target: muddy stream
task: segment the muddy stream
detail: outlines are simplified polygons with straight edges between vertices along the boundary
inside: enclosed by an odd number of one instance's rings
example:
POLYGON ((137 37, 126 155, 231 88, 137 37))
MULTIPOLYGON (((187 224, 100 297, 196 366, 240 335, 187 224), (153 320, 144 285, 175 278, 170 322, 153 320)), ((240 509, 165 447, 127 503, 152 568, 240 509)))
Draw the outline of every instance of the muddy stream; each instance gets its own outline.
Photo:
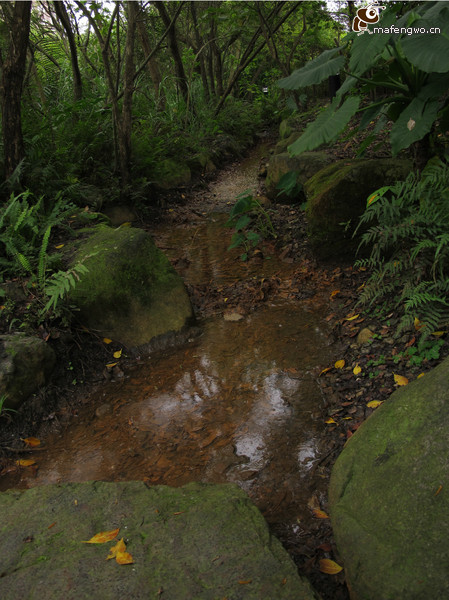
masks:
MULTIPOLYGON (((292 554, 305 534, 303 528, 312 518, 308 504, 311 498, 325 493, 325 482, 320 473, 320 461, 326 453, 322 408, 323 400, 316 380, 321 369, 331 362, 334 352, 330 347, 326 327, 327 302, 316 296, 310 300, 290 301, 279 299, 233 321, 221 315, 198 322, 204 333, 182 347, 169 352, 140 357, 120 380, 103 383, 92 391, 66 428, 44 440, 46 449, 36 455, 39 468, 35 472, 25 469, 13 479, 3 478, 2 488, 12 487, 21 488, 60 482, 145 480, 152 484, 179 486, 191 481, 234 482, 247 492, 292 554)), ((157 242, 172 259, 181 256, 179 270, 188 284, 214 283, 223 285, 238 279, 268 276, 274 273, 283 278, 293 267, 272 256, 256 264, 243 263, 227 251, 230 232, 223 229, 223 212, 239 192, 256 185, 258 160, 263 149, 258 149, 238 170, 225 173, 208 191, 211 206, 204 208, 197 221, 174 227, 164 227, 154 232, 157 242)))

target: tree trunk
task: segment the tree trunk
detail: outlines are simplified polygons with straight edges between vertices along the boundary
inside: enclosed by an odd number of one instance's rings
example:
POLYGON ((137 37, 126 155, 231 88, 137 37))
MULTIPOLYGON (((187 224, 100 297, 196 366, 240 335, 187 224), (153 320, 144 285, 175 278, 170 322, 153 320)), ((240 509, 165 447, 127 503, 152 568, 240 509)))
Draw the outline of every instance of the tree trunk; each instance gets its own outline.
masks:
POLYGON ((170 50, 173 58, 177 80, 177 84, 182 96, 187 104, 188 102, 188 86, 183 64, 177 41, 175 26, 168 13, 165 6, 165 2, 161 0, 156 0, 154 4, 158 10, 164 25, 168 30, 168 38, 170 50))
MULTIPOLYGON (((166 101, 165 93, 162 87, 161 88, 162 79, 158 63, 155 57, 152 57, 148 62, 146 66, 152 81, 154 89, 157 109, 162 111, 165 109, 166 101)), ((140 39, 144 53, 144 56, 150 56, 152 52, 150 38, 145 23, 142 19, 138 19, 137 26, 140 39)))
MULTIPOLYGON (((9 24, 10 32, 8 55, 3 61, 1 89, 2 126, 4 153, 5 178, 9 178, 25 156, 22 131, 21 116, 21 109, 22 87, 25 74, 30 25, 31 9, 31 1, 14 1, 14 6, 11 10, 12 18, 9 24)), ((2 2, 2 4, 11 4, 8 2, 2 2)))
POLYGON ((74 90, 74 98, 76 102, 82 98, 82 80, 78 62, 77 49, 73 32, 71 26, 69 17, 63 1, 63 0, 54 2, 55 11, 66 33, 70 50, 70 56, 72 69, 74 90))

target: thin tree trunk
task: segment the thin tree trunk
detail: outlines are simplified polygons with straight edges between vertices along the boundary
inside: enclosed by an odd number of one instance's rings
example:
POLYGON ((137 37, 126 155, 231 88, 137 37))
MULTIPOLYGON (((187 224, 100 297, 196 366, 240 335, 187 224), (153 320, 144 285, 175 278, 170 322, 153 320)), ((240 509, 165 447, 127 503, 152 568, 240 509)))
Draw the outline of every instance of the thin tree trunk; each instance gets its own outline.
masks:
POLYGON ((75 102, 81 99, 83 94, 81 73, 79 68, 77 50, 75 40, 70 21, 64 2, 61 0, 53 3, 57 15, 66 33, 70 50, 70 55, 73 78, 74 96, 75 102))
MULTIPOLYGON (((154 56, 149 59, 147 65, 146 65, 153 84, 156 100, 156 105, 158 110, 164 110, 166 105, 166 100, 165 93, 162 87, 161 88, 162 79, 158 63, 154 56)), ((144 56, 151 56, 151 45, 150 38, 145 23, 142 19, 138 19, 137 26, 140 39, 144 53, 144 56)))
MULTIPOLYGON (((13 8, 8 8, 12 13, 12 20, 9 24, 10 28, 8 56, 2 61, 1 97, 2 117, 2 127, 4 154, 5 177, 9 178, 25 156, 21 119, 21 103, 23 82, 25 74, 31 15, 31 1, 15 1, 13 8)), ((1 2, 2 5, 9 5, 9 2, 1 2)))
POLYGON ((187 104, 188 102, 188 86, 183 64, 177 41, 175 26, 168 13, 165 6, 165 2, 161 0, 156 0, 154 4, 158 10, 164 25, 168 30, 168 38, 170 50, 174 61, 175 70, 177 78, 177 84, 182 96, 187 104))

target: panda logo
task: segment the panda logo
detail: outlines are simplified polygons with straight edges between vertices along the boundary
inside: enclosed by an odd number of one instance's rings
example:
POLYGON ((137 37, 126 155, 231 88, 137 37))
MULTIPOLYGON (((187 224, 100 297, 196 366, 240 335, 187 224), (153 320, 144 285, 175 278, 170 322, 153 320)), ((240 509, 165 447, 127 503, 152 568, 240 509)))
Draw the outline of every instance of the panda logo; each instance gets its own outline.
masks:
POLYGON ((357 15, 354 17, 352 27, 353 31, 358 32, 358 36, 359 35, 363 34, 366 30, 369 34, 373 33, 368 29, 368 24, 373 24, 378 22, 380 17, 380 10, 386 8, 383 6, 379 6, 377 0, 375 0, 366 7, 357 10, 357 15))

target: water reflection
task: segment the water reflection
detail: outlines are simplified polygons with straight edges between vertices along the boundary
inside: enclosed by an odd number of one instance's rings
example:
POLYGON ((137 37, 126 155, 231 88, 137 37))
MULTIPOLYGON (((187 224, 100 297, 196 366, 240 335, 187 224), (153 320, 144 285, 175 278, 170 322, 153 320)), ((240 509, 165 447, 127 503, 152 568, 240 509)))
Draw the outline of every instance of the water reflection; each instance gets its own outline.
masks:
POLYGON ((92 396, 68 431, 45 441, 49 450, 39 456, 39 468, 35 477, 24 470, 20 482, 15 482, 15 487, 25 487, 61 481, 116 480, 144 479, 155 484, 181 485, 192 480, 219 482, 232 481, 244 487, 271 520, 295 521, 318 482, 307 482, 306 477, 320 451, 318 442, 323 427, 319 411, 322 399, 315 381, 317 365, 327 361, 328 348, 323 344, 324 331, 317 324, 321 316, 311 304, 300 307, 284 303, 266 307, 236 324, 219 318, 204 323, 204 335, 191 346, 146 362, 136 367, 124 381, 107 383, 92 396), (104 416, 95 417, 95 409, 105 405, 104 416))

